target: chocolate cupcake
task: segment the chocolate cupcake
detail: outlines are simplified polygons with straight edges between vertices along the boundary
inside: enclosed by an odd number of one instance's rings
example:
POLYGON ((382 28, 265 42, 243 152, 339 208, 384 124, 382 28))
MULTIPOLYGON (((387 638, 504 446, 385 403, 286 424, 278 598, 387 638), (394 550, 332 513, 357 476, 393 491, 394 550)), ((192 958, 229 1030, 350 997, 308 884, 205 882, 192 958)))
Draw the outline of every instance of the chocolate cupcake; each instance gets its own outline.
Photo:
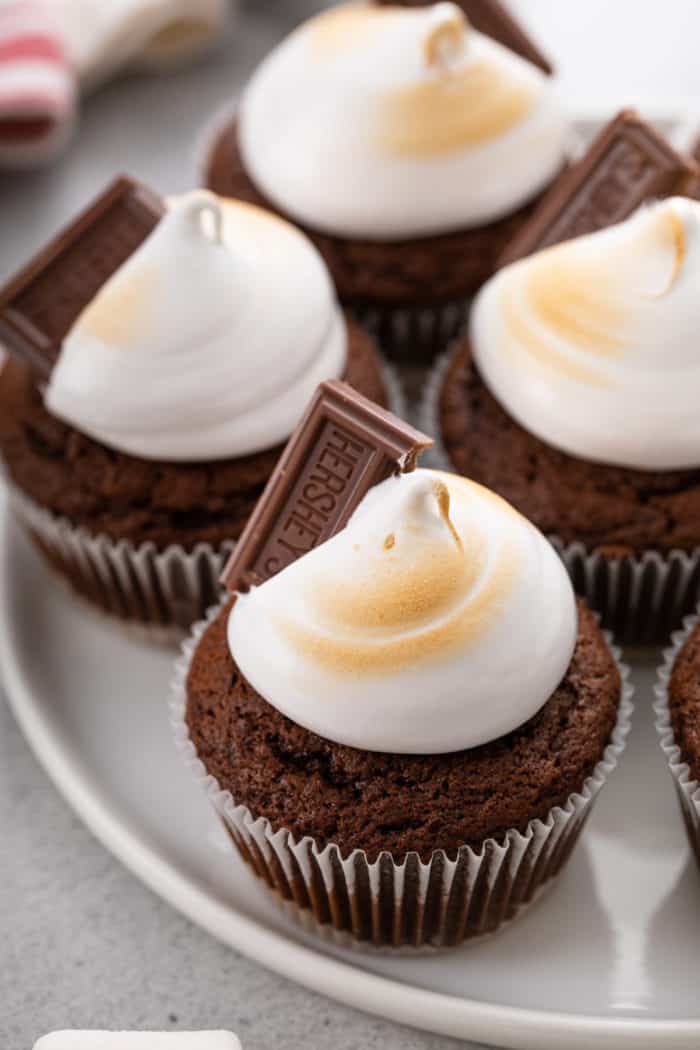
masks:
POLYGON ((660 740, 677 792, 690 844, 700 865, 700 688, 700 618, 696 612, 687 617, 681 630, 673 634, 670 647, 665 650, 663 663, 659 669, 655 709, 660 740))
POLYGON ((239 594, 195 628, 176 671, 172 710, 177 742, 251 869, 297 914, 325 932, 385 948, 447 946, 495 930, 518 914, 558 874, 576 843, 592 804, 623 749, 631 708, 626 677, 588 610, 575 600, 570 582, 552 547, 528 522, 494 494, 458 476, 420 470, 390 478, 369 491, 344 530, 246 594, 239 594))
POLYGON ((410 8, 398 4, 346 3, 307 21, 269 55, 253 76, 234 115, 229 114, 206 149, 205 180, 211 189, 272 207, 301 225, 323 254, 343 303, 380 334, 381 344, 402 357, 440 350, 464 320, 465 301, 494 271, 499 256, 531 212, 532 207, 563 166, 566 126, 551 79, 539 66, 471 28, 462 9, 452 2, 410 8))
POLYGON ((695 404, 699 378, 695 347, 700 319, 694 285, 699 268, 700 204, 682 197, 645 207, 623 223, 546 250, 503 269, 476 297, 468 333, 434 373, 423 425, 434 425, 442 437, 443 463, 496 490, 556 542, 577 587, 621 639, 644 642, 666 636, 697 599, 700 564, 700 426, 695 404))
MULTIPOLYGON (((291 225, 257 208, 200 191, 172 199, 152 231, 95 293, 66 333, 45 385, 18 356, 7 359, 0 374, 0 455, 17 512, 48 561, 76 592, 123 620, 166 635, 186 628, 218 598, 220 569, 241 532, 313 390, 322 378, 341 377, 380 403, 386 403, 385 373, 370 337, 340 311, 323 261, 308 240, 291 225)), ((72 247, 69 288, 54 288, 55 303, 37 304, 37 263, 28 269, 30 290, 22 292, 24 277, 13 283, 5 301, 3 338, 13 330, 7 319, 36 306, 33 324, 42 325, 59 316, 76 290, 75 274, 88 270, 100 258, 101 244, 89 243, 83 232, 72 247)))

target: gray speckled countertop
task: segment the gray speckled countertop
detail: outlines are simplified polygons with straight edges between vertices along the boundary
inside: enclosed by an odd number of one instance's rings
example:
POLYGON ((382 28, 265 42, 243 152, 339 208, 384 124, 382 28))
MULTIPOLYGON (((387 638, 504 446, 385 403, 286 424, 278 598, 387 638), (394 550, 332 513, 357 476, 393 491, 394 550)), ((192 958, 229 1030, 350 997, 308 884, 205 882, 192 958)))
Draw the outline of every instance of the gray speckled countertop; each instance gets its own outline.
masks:
MULTIPOLYGON (((38 1035, 58 1027, 231 1028, 241 1036, 247 1050, 307 1048, 437 1050, 450 1043, 354 1013, 280 979, 219 944, 171 910, 133 878, 86 831, 55 791, 30 753, 4 703, 0 704, 0 1046, 5 1050, 30 1050, 38 1035)), ((0 176, 0 281, 5 277, 118 170, 127 170, 167 192, 195 184, 196 167, 193 143, 209 115, 238 90, 251 68, 276 39, 303 14, 323 5, 312 0, 252 0, 217 55, 198 67, 160 79, 139 78, 112 84, 85 103, 79 137, 63 161, 45 172, 19 178, 0 176)), ((595 96, 620 94, 619 48, 613 36, 633 10, 629 0, 610 6, 602 0, 590 0, 572 28, 570 7, 551 0, 527 0, 528 15, 544 23, 550 45, 570 41, 571 96, 585 93, 588 52, 581 39, 586 30, 597 45, 595 96), (599 34, 603 14, 607 31, 599 34)), ((658 5, 649 0, 634 0, 638 37, 648 32, 649 54, 630 60, 633 89, 621 102, 638 100, 664 84, 677 96, 700 95, 695 35, 688 32, 688 21, 700 18, 695 0, 671 0, 664 10, 670 45, 663 50, 650 42, 658 24, 658 5)))

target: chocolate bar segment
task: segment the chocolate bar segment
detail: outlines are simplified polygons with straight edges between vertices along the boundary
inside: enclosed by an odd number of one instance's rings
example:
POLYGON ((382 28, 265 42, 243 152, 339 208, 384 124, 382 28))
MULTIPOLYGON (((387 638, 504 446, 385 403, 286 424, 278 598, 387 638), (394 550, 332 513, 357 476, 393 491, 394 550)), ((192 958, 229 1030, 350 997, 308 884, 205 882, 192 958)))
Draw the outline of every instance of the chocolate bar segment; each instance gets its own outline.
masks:
MULTIPOLYGON (((500 0, 455 0, 465 13, 471 25, 478 31, 490 37, 540 68, 547 74, 553 73, 552 66, 523 28, 500 0)), ((400 6, 415 7, 428 6, 431 0, 374 0, 382 6, 400 6)))
POLYGON ((413 470, 420 452, 433 444, 431 439, 365 398, 342 381, 326 381, 319 386, 302 420, 291 438, 222 575, 222 581, 231 592, 243 591, 266 580, 342 529, 364 496, 372 487, 396 472, 413 470))
POLYGON ((532 216, 508 247, 499 261, 499 265, 507 265, 551 245, 601 229, 624 220, 646 201, 676 195, 694 196, 700 181, 700 166, 691 158, 676 151, 661 134, 631 109, 620 113, 599 135, 582 158, 558 179, 532 216))
POLYGON ((0 341, 6 349, 44 376, 48 376, 59 354, 63 340, 80 314, 107 280, 143 242, 161 218, 165 208, 157 195, 131 178, 120 177, 84 212, 66 228, 0 291, 0 341))

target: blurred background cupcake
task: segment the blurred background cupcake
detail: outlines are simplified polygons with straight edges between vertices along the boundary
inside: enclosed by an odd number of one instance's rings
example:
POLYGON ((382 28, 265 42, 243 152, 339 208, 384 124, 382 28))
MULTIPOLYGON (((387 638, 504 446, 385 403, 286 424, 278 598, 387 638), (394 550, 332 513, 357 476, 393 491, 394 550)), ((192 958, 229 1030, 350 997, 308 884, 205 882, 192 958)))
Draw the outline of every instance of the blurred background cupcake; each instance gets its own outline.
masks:
POLYGON ((325 257, 342 302, 379 333, 382 344, 402 358, 431 354, 456 332, 464 316, 464 301, 493 273, 499 255, 529 215, 532 205, 564 166, 567 126, 551 79, 542 68, 472 28, 460 6, 451 2, 413 7, 359 1, 340 5, 306 22, 270 53, 253 75, 234 114, 229 114, 209 145, 205 167, 205 183, 217 192, 273 207, 302 226, 325 257))
MULTIPOLYGON (((219 596, 218 575, 272 471, 281 449, 320 380, 341 377, 379 403, 388 403, 384 373, 370 336, 343 315, 322 259, 303 234, 279 218, 256 207, 197 191, 169 200, 166 213, 140 247, 108 279, 71 326, 44 389, 21 359, 8 358, 0 373, 0 453, 16 511, 53 567, 82 595, 121 619, 169 632, 189 626, 219 596)), ((78 245, 74 276, 93 264, 89 247, 78 245)), ((65 310, 65 289, 56 288, 47 311, 65 310)))
POLYGON ((175 673, 173 715, 177 743, 222 818, 245 861, 294 911, 322 929, 380 947, 447 946, 494 930, 516 915, 558 874, 573 849, 596 796, 621 754, 632 710, 625 678, 590 612, 576 600, 565 569, 544 537, 500 498, 464 478, 422 469, 391 478, 370 490, 344 530, 248 593, 238 596, 194 630, 175 673))
POLYGON ((687 617, 682 630, 676 632, 664 654, 664 659, 658 673, 655 709, 660 740, 676 789, 690 844, 700 865, 700 619, 696 613, 687 617))
POLYGON ((502 270, 480 293, 473 307, 469 332, 434 373, 424 423, 441 435, 445 463, 500 493, 547 534, 554 538, 577 587, 621 639, 644 641, 665 637, 696 602, 700 572, 700 427, 696 404, 698 377, 697 353, 700 204, 685 198, 674 198, 642 209, 624 223, 544 251, 502 270))

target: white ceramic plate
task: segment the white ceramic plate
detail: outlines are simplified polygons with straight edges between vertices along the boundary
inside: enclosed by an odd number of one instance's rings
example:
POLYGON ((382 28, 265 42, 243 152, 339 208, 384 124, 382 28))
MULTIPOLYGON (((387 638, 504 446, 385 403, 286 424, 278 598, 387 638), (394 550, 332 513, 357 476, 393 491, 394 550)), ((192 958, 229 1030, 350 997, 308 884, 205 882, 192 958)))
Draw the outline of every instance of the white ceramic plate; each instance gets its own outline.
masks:
POLYGON ((671 784, 653 730, 650 708, 655 653, 637 659, 638 715, 628 751, 600 801, 589 830, 564 877, 527 916, 491 939, 451 953, 413 959, 344 952, 313 940, 282 913, 231 852, 206 801, 183 768, 171 742, 166 706, 172 655, 128 640, 75 602, 47 573, 5 512, 0 491, 0 666, 10 702, 30 744, 61 792, 105 846, 152 889, 216 937, 286 977, 357 1008, 438 1033, 516 1048, 636 1048, 686 1050, 700 1046, 700 1002, 697 992, 697 965, 700 948, 700 878, 687 848, 671 784))

